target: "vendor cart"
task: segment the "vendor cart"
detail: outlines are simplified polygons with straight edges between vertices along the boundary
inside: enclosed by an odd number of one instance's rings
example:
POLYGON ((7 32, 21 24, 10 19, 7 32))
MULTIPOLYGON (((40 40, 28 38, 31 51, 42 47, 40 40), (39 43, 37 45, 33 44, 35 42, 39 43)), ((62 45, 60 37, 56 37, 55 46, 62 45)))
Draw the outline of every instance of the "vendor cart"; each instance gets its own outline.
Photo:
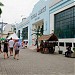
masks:
POLYGON ((43 35, 40 37, 39 37, 38 41, 40 41, 40 45, 39 49, 41 53, 48 53, 53 54, 55 50, 55 46, 57 45, 58 39, 56 35, 52 33, 53 34, 47 35, 43 35))

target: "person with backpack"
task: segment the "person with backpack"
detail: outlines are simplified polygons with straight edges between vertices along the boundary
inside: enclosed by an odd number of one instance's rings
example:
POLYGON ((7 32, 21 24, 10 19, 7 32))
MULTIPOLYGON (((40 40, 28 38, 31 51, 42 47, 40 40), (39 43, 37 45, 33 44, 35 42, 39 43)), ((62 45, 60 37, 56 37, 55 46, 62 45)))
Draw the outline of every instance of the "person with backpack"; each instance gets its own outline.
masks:
POLYGON ((14 59, 20 60, 19 59, 19 49, 20 45, 19 40, 16 40, 14 46, 15 54, 14 55, 14 59))

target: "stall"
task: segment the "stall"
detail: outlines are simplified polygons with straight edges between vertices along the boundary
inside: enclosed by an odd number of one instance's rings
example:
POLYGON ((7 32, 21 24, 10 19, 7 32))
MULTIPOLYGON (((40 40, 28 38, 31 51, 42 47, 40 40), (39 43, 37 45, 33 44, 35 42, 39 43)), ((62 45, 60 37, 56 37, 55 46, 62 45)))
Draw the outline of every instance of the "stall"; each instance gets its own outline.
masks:
POLYGON ((58 41, 58 39, 56 35, 52 33, 53 34, 47 35, 42 35, 42 36, 38 38, 38 40, 40 43, 39 50, 43 53, 48 53, 53 54, 55 50, 55 46, 57 45, 58 41))

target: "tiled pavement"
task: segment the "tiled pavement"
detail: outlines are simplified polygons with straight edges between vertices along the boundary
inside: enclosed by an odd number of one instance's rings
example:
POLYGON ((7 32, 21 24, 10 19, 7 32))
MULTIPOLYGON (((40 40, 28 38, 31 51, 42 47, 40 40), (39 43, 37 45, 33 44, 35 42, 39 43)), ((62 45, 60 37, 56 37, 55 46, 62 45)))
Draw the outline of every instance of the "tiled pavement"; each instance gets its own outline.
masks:
POLYGON ((3 54, 4 53, 0 54, 0 75, 75 75, 75 58, 67 58, 63 56, 65 55, 53 54, 42 54, 39 52, 34 51, 36 50, 22 49, 20 51, 20 59, 18 60, 13 59, 13 56, 12 56, 7 59, 3 59, 3 54))

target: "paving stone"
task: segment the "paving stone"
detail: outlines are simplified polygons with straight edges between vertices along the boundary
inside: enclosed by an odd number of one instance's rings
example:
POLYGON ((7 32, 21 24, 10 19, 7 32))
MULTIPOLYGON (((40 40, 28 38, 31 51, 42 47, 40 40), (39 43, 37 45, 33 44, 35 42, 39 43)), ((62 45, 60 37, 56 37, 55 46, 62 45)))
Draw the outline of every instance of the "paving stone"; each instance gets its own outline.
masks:
POLYGON ((13 56, 11 56, 7 59, 3 59, 3 54, 4 53, 0 54, 0 75, 75 75, 75 59, 71 58, 67 58, 63 56, 65 55, 60 54, 56 53, 58 54, 42 54, 39 52, 34 51, 36 50, 22 49, 20 51, 20 56, 19 60, 13 59, 13 56))

